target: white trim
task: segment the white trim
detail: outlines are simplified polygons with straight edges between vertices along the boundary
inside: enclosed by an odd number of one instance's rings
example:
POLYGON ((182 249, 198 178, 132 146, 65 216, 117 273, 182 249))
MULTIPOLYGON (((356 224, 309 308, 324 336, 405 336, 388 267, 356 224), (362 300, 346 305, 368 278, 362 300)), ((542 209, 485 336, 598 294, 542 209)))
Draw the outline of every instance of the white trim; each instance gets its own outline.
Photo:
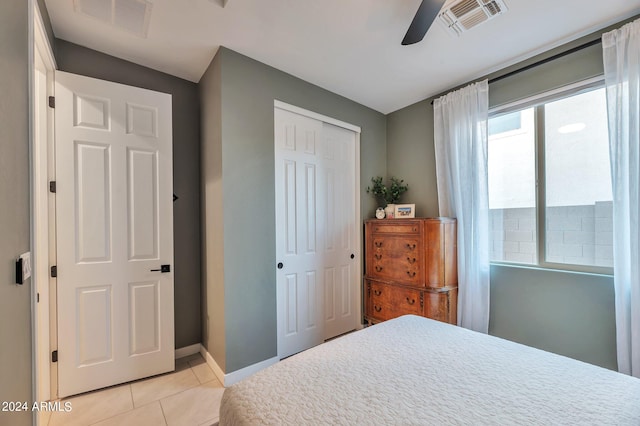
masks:
POLYGON ((278 100, 274 100, 274 108, 285 110, 291 112, 307 117, 321 121, 330 124, 352 131, 358 134, 362 133, 361 132, 361 128, 346 122, 339 120, 311 111, 292 105, 286 103, 278 100))
POLYGON ((274 357, 269 359, 268 359, 249 366, 233 372, 225 374, 225 380, 223 384, 225 387, 230 386, 266 368, 279 362, 280 361, 278 357, 274 357))
MULTIPOLYGON (((55 294, 51 294, 49 273, 51 238, 49 225, 50 219, 48 183, 52 172, 50 165, 51 145, 53 141, 53 112, 46 104, 48 96, 53 96, 55 60, 37 1, 33 0, 29 2, 29 74, 30 131, 31 223, 31 249, 33 257, 33 271, 31 283, 32 290, 33 388, 34 401, 54 400, 57 396, 57 372, 55 364, 50 362, 51 342, 56 337, 51 327, 55 327, 55 311, 51 310, 51 301, 55 301, 55 294), (41 58, 46 74, 45 94, 35 92, 35 54, 41 58), (46 132, 44 139, 36 137, 37 131, 35 110, 44 106, 46 110, 45 122, 46 132), (35 299, 39 292, 39 304, 35 299)), ((43 416, 39 413, 33 418, 37 425, 43 423, 43 416)))
POLYGON ((34 31, 37 42, 41 44, 41 46, 45 48, 43 53, 45 56, 45 61, 48 66, 52 66, 52 69, 57 69, 57 65, 50 42, 49 41, 44 23, 37 1, 34 0, 34 22, 35 26, 34 31))
POLYGON ((356 317, 355 324, 356 330, 362 329, 363 295, 363 252, 362 246, 363 238, 363 231, 361 211, 361 133, 356 131, 355 138, 355 155, 356 159, 355 164, 355 218, 357 229, 357 244, 355 248, 356 252, 356 263, 355 267, 357 272, 356 280, 358 289, 356 297, 356 317))
POLYGON ((604 81, 604 75, 601 75, 583 80, 567 85, 531 96, 491 108, 489 110, 489 116, 496 115, 510 110, 523 108, 527 106, 533 106, 544 102, 561 94, 565 94, 582 89, 597 85, 604 81))
MULTIPOLYGON (((37 258, 32 250, 35 246, 36 238, 34 231, 35 226, 34 209, 34 163, 35 127, 35 108, 34 104, 35 82, 35 68, 34 55, 36 48, 34 17, 36 11, 35 0, 30 0, 27 5, 28 23, 28 70, 28 137, 29 161, 28 165, 29 181, 29 249, 32 259, 32 276, 29 282, 30 292, 31 346, 31 368, 32 372, 31 379, 31 397, 33 401, 37 401, 39 397, 39 378, 41 374, 37 352, 39 345, 38 309, 34 295, 36 291, 35 281, 37 276, 35 265, 37 258)), ((42 422, 43 416, 39 414, 31 417, 33 424, 38 425, 42 422)))
POLYGON ((208 352, 205 347, 201 345, 200 352, 206 362, 213 371, 219 382, 225 386, 225 374, 214 359, 208 352))
POLYGON ((186 357, 191 355, 196 354, 201 352, 201 347, 202 347, 200 343, 197 343, 192 345, 176 349, 175 350, 175 359, 186 357))
POLYGON ((208 352, 204 346, 201 346, 200 352, 203 357, 220 382, 224 387, 228 387, 280 361, 277 356, 251 365, 233 372, 225 374, 214 359, 208 352))

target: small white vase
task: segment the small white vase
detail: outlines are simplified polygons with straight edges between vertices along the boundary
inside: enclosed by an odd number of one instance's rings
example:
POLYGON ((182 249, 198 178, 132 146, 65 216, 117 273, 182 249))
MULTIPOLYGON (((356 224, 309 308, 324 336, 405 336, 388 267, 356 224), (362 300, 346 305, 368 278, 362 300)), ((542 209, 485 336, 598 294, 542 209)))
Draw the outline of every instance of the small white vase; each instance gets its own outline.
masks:
POLYGON ((389 219, 390 218, 394 218, 395 204, 387 204, 387 205, 384 210, 385 210, 385 217, 389 219))

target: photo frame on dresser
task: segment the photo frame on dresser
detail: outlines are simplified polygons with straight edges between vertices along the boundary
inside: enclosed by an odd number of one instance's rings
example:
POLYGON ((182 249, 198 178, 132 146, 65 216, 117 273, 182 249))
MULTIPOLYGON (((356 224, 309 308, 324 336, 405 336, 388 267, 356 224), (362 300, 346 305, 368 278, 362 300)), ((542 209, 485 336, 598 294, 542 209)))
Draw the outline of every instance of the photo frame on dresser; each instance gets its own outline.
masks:
POLYGON ((409 218, 415 218, 415 204, 396 204, 394 210, 394 218, 398 219, 409 218))

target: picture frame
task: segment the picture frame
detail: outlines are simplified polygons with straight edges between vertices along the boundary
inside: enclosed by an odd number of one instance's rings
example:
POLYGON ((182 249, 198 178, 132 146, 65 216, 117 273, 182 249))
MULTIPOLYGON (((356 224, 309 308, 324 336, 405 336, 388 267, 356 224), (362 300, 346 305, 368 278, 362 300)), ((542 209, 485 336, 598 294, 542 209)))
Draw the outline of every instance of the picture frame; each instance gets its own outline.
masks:
POLYGON ((394 218, 398 219, 409 218, 415 218, 415 204, 396 204, 394 210, 394 218))

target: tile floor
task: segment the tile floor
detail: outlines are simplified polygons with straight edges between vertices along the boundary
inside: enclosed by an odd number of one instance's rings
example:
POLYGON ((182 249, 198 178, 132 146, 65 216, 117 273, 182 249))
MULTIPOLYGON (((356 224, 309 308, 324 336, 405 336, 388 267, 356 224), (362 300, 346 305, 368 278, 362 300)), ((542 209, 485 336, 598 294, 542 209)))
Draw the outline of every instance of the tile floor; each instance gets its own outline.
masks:
POLYGON ((72 397, 63 399, 63 403, 70 400, 73 409, 69 412, 53 412, 49 418, 44 418, 41 424, 51 426, 87 426, 91 425, 102 426, 157 426, 161 425, 172 426, 208 426, 218 423, 220 403, 224 388, 199 353, 176 360, 176 371, 166 374, 72 397))

